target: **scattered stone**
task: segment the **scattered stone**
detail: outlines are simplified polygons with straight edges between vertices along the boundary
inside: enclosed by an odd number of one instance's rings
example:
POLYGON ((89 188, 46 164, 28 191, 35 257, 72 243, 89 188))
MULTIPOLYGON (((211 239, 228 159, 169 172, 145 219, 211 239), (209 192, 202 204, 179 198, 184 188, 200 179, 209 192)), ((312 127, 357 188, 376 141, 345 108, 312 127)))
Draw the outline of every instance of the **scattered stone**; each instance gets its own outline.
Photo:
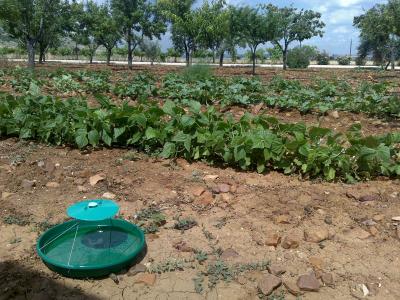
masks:
POLYGON ((270 246, 278 247, 277 246, 281 240, 281 236, 279 234, 271 232, 267 232, 266 234, 265 241, 265 245, 270 246))
POLYGON ((294 249, 299 247, 299 240, 296 238, 292 236, 287 236, 282 240, 281 247, 285 249, 294 249))
POLYGON ((193 250, 193 248, 187 245, 187 243, 183 241, 179 241, 175 243, 174 242, 173 246, 175 249, 181 252, 192 252, 193 250))
POLYGON ((281 224, 290 224, 290 216, 288 215, 280 215, 275 218, 276 223, 281 224))
POLYGON ((46 185, 46 187, 51 188, 57 188, 61 185, 57 182, 48 182, 46 185))
POLYGON ((202 206, 207 206, 211 205, 214 201, 213 195, 210 191, 206 190, 201 196, 197 198, 195 204, 202 206))
POLYGON ((286 269, 282 266, 278 264, 272 264, 268 266, 268 270, 272 275, 279 276, 285 273, 286 271, 286 269))
POLYGON ((295 283, 295 282, 287 280, 284 280, 283 283, 286 288, 288 291, 290 293, 295 296, 299 296, 303 294, 303 293, 298 287, 295 283))
POLYGON ((329 238, 329 232, 326 228, 316 227, 312 227, 314 228, 309 228, 304 230, 304 237, 305 241, 317 243, 321 242, 329 238))
POLYGON ((375 226, 371 226, 370 228, 369 226, 369 232, 370 232, 372 236, 377 236, 379 232, 377 228, 375 226))
POLYGON ((230 193, 225 193, 221 194, 221 199, 226 202, 230 202, 233 198, 233 195, 230 193))
POLYGON ((201 186, 196 186, 191 188, 190 189, 190 193, 194 196, 198 197, 202 195, 205 191, 205 188, 201 186))
POLYGON ((52 175, 53 174, 55 170, 55 166, 52 162, 48 161, 45 164, 45 168, 44 168, 46 172, 50 175, 52 175))
POLYGON ((400 241, 400 226, 397 226, 396 233, 397 233, 397 237, 400 241))
POLYGON ((113 280, 116 284, 119 284, 119 279, 117 275, 113 273, 112 272, 109 276, 109 278, 113 280))
POLYGON ((329 114, 332 118, 337 119, 340 117, 338 111, 334 110, 336 111, 331 111, 329 114))
POLYGON ((262 102, 256 105, 252 108, 252 114, 257 115, 259 112, 263 107, 264 103, 262 102))
POLYGON ((105 192, 102 196, 103 198, 110 199, 115 199, 116 197, 116 195, 110 192, 105 192))
POLYGON ((93 176, 92 175, 89 179, 89 182, 91 186, 95 186, 98 182, 103 181, 105 179, 105 175, 103 174, 97 174, 93 176))
POLYGON ((204 181, 212 181, 216 180, 219 176, 217 175, 205 175, 203 178, 204 181))
POLYGON ((332 217, 328 215, 328 216, 325 217, 324 222, 329 225, 333 224, 333 222, 332 217))
POLYGON ((376 296, 379 292, 380 287, 380 283, 376 282, 367 282, 366 284, 366 288, 367 287, 369 291, 369 295, 374 296, 376 296))
POLYGON ((156 275, 154 274, 145 273, 138 275, 138 276, 135 282, 138 283, 143 283, 147 285, 152 286, 154 285, 156 280, 156 275))
POLYGON ((330 273, 323 273, 321 277, 321 279, 324 284, 324 285, 332 287, 334 286, 334 282, 333 275, 330 273))
POLYGON ((362 290, 363 296, 363 297, 367 297, 369 295, 369 291, 365 284, 361 284, 359 285, 361 292, 362 290))
POLYGON ((228 193, 230 190, 230 185, 226 184, 222 183, 224 184, 218 184, 217 186, 220 193, 228 193))
POLYGON ((297 281, 297 285, 301 290, 308 291, 312 291, 316 292, 319 291, 320 287, 320 283, 316 277, 315 274, 311 273, 313 274, 307 274, 299 276, 298 280, 297 281))
POLYGON ((140 273, 145 273, 147 271, 147 267, 145 265, 141 264, 137 264, 133 266, 129 269, 128 274, 128 276, 132 276, 136 275, 140 273))
POLYGON ((21 188, 22 186, 25 190, 29 190, 36 186, 36 181, 34 180, 30 181, 32 180, 23 179, 21 183, 21 188))
POLYGON ((373 218, 374 221, 378 222, 382 221, 385 217, 383 214, 377 214, 379 215, 375 215, 373 218))
POLYGON ((362 202, 376 201, 380 199, 380 197, 379 196, 375 194, 370 194, 372 195, 365 195, 358 198, 359 201, 362 202))
POLYGON ((370 219, 366 220, 361 223, 366 226, 373 226, 377 224, 376 222, 370 219))
POLYGON ((324 264, 323 260, 319 257, 314 256, 309 258, 309 262, 313 267, 314 269, 318 270, 322 270, 324 266, 324 264))
POLYGON ((81 192, 86 192, 89 190, 84 186, 80 185, 78 186, 77 187, 78 191, 81 192))
POLYGON ((352 238, 357 238, 363 240, 368 238, 372 235, 370 233, 366 231, 361 228, 358 227, 350 231, 350 234, 352 238))
POLYGON ((258 283, 258 289, 265 295, 269 295, 277 288, 282 284, 282 280, 278 277, 270 274, 266 274, 258 283))
POLYGON ((221 259, 225 261, 239 257, 239 255, 234 249, 230 248, 229 248, 225 250, 224 250, 222 254, 221 255, 221 259))
POLYGON ((38 161, 37 164, 38 167, 43 168, 45 166, 45 162, 43 161, 38 161))
POLYGON ((0 198, 5 199, 6 199, 11 196, 15 194, 14 193, 6 192, 2 192, 2 197, 0 198))
POLYGON ((400 216, 394 216, 396 217, 392 217, 392 221, 396 222, 400 222, 400 216))

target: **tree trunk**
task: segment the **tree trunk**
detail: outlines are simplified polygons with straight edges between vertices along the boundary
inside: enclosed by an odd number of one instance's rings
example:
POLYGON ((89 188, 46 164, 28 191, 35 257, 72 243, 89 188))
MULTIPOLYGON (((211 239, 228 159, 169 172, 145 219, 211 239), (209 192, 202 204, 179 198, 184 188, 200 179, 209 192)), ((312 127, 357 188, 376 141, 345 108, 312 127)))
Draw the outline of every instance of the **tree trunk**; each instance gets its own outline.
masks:
POLYGON ((77 61, 79 59, 79 55, 78 51, 79 53, 78 43, 75 44, 75 50, 74 48, 75 53, 75 57, 77 61))
POLYGON ((224 51, 222 50, 220 54, 219 62, 219 66, 222 67, 223 65, 224 55, 224 51))
POLYGON ((107 65, 110 65, 111 56, 112 52, 111 49, 107 49, 107 54, 106 61, 107 65))
POLYGON ((253 52, 252 50, 252 60, 253 64, 252 69, 252 75, 255 75, 255 71, 256 55, 256 50, 255 47, 253 52))
POLYGON ((174 63, 177 63, 177 57, 175 55, 174 59, 174 63))
POLYGON ((128 67, 131 71, 132 70, 133 54, 132 43, 131 36, 129 33, 127 41, 128 47, 128 67))
POLYGON ((90 55, 89 60, 90 60, 90 64, 93 64, 93 59, 94 55, 90 55))
POLYGON ((186 65, 189 66, 190 64, 190 54, 188 50, 185 50, 185 55, 186 65))
POLYGON ((152 59, 151 61, 151 66, 155 65, 154 64, 154 61, 152 59))
POLYGON ((212 63, 215 64, 215 51, 212 51, 212 63))
POLYGON ((28 67, 33 69, 35 65, 35 43, 32 39, 28 39, 27 42, 28 60, 28 67))
POLYGON ((391 49, 391 70, 395 70, 395 65, 396 61, 395 56, 396 58, 396 53, 395 49, 396 50, 394 46, 392 46, 391 49))
POLYGON ((285 45, 285 47, 283 51, 283 70, 287 70, 287 66, 288 50, 288 46, 285 45))

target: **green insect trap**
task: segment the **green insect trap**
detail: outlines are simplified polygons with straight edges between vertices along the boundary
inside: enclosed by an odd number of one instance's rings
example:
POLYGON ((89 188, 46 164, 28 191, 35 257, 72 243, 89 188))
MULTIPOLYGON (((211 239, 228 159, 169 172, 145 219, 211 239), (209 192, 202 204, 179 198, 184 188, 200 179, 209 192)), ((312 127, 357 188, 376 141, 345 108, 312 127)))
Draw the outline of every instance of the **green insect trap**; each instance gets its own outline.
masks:
POLYGON ((100 277, 117 272, 131 264, 143 249, 145 245, 145 240, 143 232, 136 226, 124 220, 114 218, 120 208, 114 201, 99 199, 79 202, 71 206, 67 209, 67 215, 74 219, 51 228, 40 237, 36 246, 39 255, 43 261, 50 269, 67 277, 80 278, 87 278, 100 277))

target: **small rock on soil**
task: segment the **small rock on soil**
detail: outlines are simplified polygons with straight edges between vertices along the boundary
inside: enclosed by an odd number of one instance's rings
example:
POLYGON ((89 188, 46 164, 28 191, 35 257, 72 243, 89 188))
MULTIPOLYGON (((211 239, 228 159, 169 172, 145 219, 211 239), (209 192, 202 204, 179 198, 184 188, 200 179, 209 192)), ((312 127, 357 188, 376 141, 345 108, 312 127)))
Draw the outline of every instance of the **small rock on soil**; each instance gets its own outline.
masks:
POLYGON ((89 182, 91 186, 95 186, 98 182, 103 181, 105 179, 105 175, 103 174, 97 174, 93 176, 92 175, 89 179, 89 182))
POLYGON ((145 273, 147 271, 147 267, 145 265, 141 264, 137 264, 135 265, 129 269, 128 274, 128 276, 132 276, 136 275, 140 273, 145 273))
POLYGON ((282 240, 281 247, 285 249, 294 249, 299 247, 299 240, 295 237, 291 236, 287 236, 282 240))
POLYGON ((288 280, 284 280, 283 283, 286 288, 288 291, 290 293, 295 296, 299 296, 303 294, 303 293, 296 284, 295 282, 288 280))
POLYGON ((258 289, 265 295, 269 295, 278 287, 282 284, 282 280, 278 277, 270 274, 266 274, 258 283, 258 289))
POLYGON ((320 283, 316 277, 314 273, 310 274, 300 275, 297 281, 297 285, 301 290, 308 291, 312 291, 316 292, 319 291, 320 287, 320 283))
POLYGON ((304 230, 304 237, 305 241, 317 243, 321 242, 329 238, 329 232, 326 228, 316 227, 312 227, 314 228, 309 228, 304 230))
POLYGON ((283 274, 287 271, 286 270, 283 266, 276 264, 270 264, 272 265, 268 266, 268 271, 273 275, 278 276, 283 274))
POLYGON ((271 232, 267 232, 265 238, 265 245, 270 246, 278 247, 277 246, 281 240, 281 236, 279 234, 271 232))
POLYGON ((138 283, 143 283, 147 285, 152 286, 155 284, 156 279, 156 275, 154 274, 143 273, 143 274, 138 275, 138 276, 135 282, 138 283))

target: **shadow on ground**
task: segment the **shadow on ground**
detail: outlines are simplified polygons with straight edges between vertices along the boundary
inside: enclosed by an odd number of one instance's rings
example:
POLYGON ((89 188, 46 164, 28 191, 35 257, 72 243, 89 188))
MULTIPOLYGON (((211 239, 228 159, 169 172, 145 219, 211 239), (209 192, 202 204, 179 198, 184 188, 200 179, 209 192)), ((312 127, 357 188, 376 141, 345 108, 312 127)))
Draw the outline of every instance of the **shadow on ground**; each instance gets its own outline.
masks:
POLYGON ((50 274, 46 274, 33 270, 14 261, 8 261, 4 262, 0 262, 0 300, 11 299, 45 300, 50 299, 82 299, 95 300, 99 299, 98 297, 91 295, 77 287, 69 287, 64 285, 60 282, 55 280, 50 274))

